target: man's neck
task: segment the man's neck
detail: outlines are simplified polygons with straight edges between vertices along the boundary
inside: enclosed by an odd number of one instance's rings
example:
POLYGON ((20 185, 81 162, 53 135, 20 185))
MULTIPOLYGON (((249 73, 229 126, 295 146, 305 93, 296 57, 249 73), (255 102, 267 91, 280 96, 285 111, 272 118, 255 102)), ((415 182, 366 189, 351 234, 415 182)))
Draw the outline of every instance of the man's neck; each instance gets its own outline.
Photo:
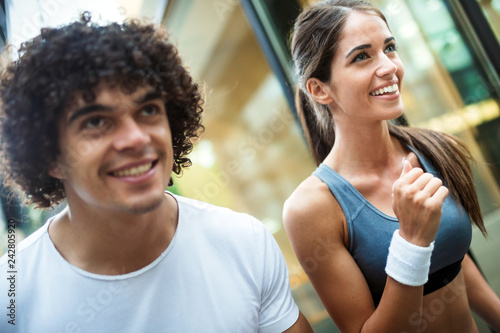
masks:
POLYGON ((67 209, 53 221, 49 227, 49 234, 54 244, 62 256, 71 264, 84 270, 94 273, 108 275, 120 275, 135 271, 153 262, 169 245, 176 231, 178 220, 178 207, 177 202, 170 194, 165 194, 165 198, 159 206, 150 212, 139 214, 116 213, 112 214, 93 209, 72 208, 70 201, 67 209))

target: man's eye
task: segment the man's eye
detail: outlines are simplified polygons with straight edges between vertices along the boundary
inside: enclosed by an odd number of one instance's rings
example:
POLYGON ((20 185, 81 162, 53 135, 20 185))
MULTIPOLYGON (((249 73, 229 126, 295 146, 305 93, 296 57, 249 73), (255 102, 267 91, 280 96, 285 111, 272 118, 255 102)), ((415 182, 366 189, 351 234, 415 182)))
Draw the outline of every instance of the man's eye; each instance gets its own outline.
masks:
POLYGON ((149 105, 144 107, 141 109, 141 115, 146 116, 152 116, 157 114, 160 112, 157 106, 153 105, 149 105))
POLYGON ((359 62, 365 60, 369 58, 368 54, 364 52, 363 52, 359 54, 353 59, 352 63, 357 62, 359 62))
POLYGON ((100 117, 90 117, 85 123, 85 128, 91 129, 96 128, 100 128, 106 125, 106 121, 104 118, 100 117))

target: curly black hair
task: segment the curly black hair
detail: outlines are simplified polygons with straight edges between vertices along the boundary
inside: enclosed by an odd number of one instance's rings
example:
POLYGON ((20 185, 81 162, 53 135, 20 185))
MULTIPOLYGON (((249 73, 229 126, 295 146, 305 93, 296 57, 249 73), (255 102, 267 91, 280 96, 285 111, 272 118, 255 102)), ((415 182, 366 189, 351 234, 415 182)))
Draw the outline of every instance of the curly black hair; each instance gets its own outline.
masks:
POLYGON ((132 20, 121 24, 116 23, 100 26, 92 22, 89 13, 84 13, 79 20, 63 27, 42 29, 40 35, 20 46, 18 59, 7 66, 0 79, 0 98, 2 105, 0 125, 3 173, 6 184, 24 192, 28 203, 34 203, 40 208, 49 208, 61 202, 65 197, 64 187, 61 181, 52 177, 48 173, 60 152, 59 148, 58 123, 63 112, 77 92, 81 92, 86 102, 95 101, 95 87, 104 80, 110 85, 118 85, 130 94, 137 88, 149 86, 163 95, 171 129, 174 154, 173 172, 180 174, 182 168, 192 164, 187 156, 193 148, 193 141, 203 129, 201 118, 203 102, 196 84, 182 64, 175 47, 168 40, 167 34, 161 29, 132 20))

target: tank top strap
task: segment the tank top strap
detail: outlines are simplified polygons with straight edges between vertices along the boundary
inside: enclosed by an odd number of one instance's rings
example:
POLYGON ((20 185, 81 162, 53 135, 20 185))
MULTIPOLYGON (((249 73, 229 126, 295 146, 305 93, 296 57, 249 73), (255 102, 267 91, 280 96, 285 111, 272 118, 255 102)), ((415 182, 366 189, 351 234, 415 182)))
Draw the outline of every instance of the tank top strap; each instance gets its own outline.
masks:
POLYGON ((416 155, 420 163, 423 168, 424 172, 428 172, 437 177, 441 177, 437 172, 433 164, 428 160, 426 156, 425 156, 421 153, 411 146, 407 144, 406 146, 416 155))
POLYGON ((366 204, 365 200, 357 190, 350 183, 331 168, 324 164, 322 162, 312 174, 317 177, 328 186, 331 192, 339 203, 345 215, 349 230, 352 230, 351 224, 358 214, 360 210, 362 210, 366 204))

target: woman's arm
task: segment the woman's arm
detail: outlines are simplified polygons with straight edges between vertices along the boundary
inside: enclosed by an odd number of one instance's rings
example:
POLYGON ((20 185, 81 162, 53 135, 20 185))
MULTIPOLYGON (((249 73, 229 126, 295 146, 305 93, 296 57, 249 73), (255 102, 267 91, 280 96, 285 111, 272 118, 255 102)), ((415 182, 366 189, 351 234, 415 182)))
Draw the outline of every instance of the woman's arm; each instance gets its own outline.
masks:
MULTIPOLYGON (((375 308, 367 282, 346 247, 346 227, 345 218, 341 208, 326 186, 318 178, 310 177, 299 187, 285 204, 284 217, 285 227, 296 255, 328 312, 342 332, 416 332, 418 319, 421 314, 423 299, 423 286, 413 287, 401 284, 392 278, 388 277, 382 298, 377 308, 375 308)), ((401 235, 419 245, 426 246, 434 239, 440 221, 440 210, 445 194, 430 203, 425 200, 430 195, 422 193, 423 187, 419 185, 412 186, 422 175, 422 171, 417 170, 402 183, 396 185, 395 193, 395 211, 406 229, 401 235)), ((434 188, 430 196, 437 192, 434 188)))
POLYGON ((408 287, 388 278, 383 297, 376 311, 366 280, 344 244, 343 214, 337 203, 334 209, 331 208, 336 202, 328 191, 329 198, 325 201, 323 195, 319 196, 316 190, 315 195, 296 195, 287 201, 284 214, 284 223, 293 248, 298 259, 325 307, 341 332, 379 332, 400 331, 416 332, 417 327, 408 327, 410 322, 408 318, 414 313, 418 313, 422 307, 423 293, 422 287, 408 287))
POLYGON ((491 288, 475 264, 467 254, 462 263, 462 268, 464 272, 465 280, 470 308, 497 332, 500 332, 500 299, 491 288))

